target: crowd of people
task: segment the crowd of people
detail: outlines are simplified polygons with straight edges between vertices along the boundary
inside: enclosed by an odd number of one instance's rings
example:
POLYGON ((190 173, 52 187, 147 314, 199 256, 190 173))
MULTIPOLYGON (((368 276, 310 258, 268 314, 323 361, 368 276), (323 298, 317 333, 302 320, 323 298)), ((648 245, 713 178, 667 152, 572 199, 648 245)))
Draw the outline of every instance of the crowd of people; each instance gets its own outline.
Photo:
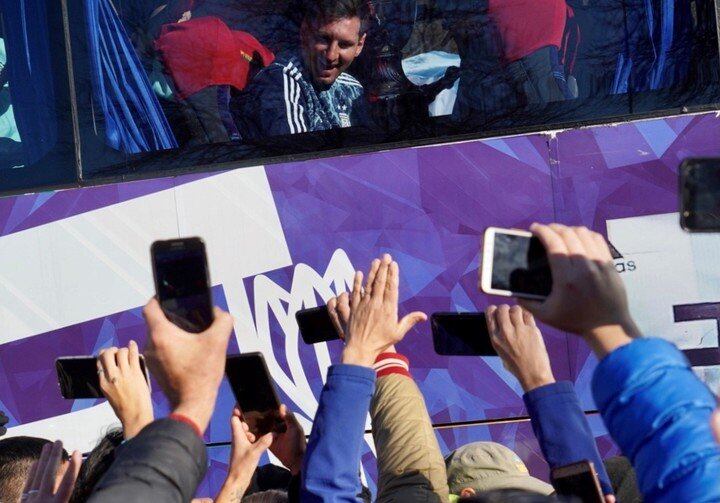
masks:
MULTIPOLYGON (((720 502, 720 416, 715 395, 699 380, 680 351, 669 342, 641 335, 630 313, 624 288, 604 237, 585 228, 535 224, 530 228, 547 250, 553 279, 552 291, 546 300, 488 307, 486 314, 491 341, 506 368, 518 379, 537 440, 551 469, 584 460, 594 463, 606 502, 720 502), (537 320, 547 325, 579 336, 600 359, 592 380, 593 395, 607 429, 625 457, 603 460, 571 382, 556 382, 537 320)), ((442 456, 422 395, 412 376, 412 364, 396 348, 414 326, 427 320, 426 313, 414 312, 401 317, 398 312, 400 275, 399 265, 387 254, 373 261, 366 276, 357 271, 351 290, 329 300, 326 307, 344 346, 340 360, 329 368, 308 440, 296 417, 283 405, 277 413, 285 425, 284 432, 254 436, 237 407, 231 413, 232 448, 227 477, 214 502, 264 501, 371 501, 372 495, 362 486, 359 471, 366 417, 370 414, 378 468, 376 501, 471 502, 522 502, 567 501, 555 495, 552 486, 530 475, 520 458, 508 448, 491 442, 470 443, 442 456), (285 467, 257 464, 268 449, 285 467)), ((148 386, 141 365, 138 344, 101 350, 96 361, 102 390, 123 426, 109 432, 83 462, 80 452, 66 453, 61 442, 29 437, 0 439, 0 500, 4 502, 191 502, 208 466, 203 434, 213 414, 233 324, 233 316, 216 307, 214 323, 201 334, 188 333, 169 321, 154 298, 144 308, 149 340, 142 354, 173 410, 167 417, 154 419, 148 386)))

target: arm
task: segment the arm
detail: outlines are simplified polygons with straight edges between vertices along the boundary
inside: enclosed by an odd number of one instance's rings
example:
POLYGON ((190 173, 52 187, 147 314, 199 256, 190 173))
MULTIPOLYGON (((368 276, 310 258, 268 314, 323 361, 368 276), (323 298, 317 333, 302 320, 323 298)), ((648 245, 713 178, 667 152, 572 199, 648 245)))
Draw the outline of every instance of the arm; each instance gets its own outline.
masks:
POLYGON ((720 501, 720 486, 717 482, 717 475, 720 471, 720 449, 714 440, 709 420, 717 404, 716 399, 703 383, 696 377, 682 353, 670 343, 657 339, 639 339, 614 351, 601 361, 593 377, 593 393, 608 430, 623 452, 631 461, 636 471, 641 492, 648 501, 720 501))
POLYGON ((608 495, 607 502, 612 501, 612 487, 588 423, 571 383, 567 382, 556 383, 542 335, 531 314, 517 306, 489 306, 486 312, 488 327, 492 343, 507 369, 513 373, 525 391, 523 398, 531 418, 531 424, 544 456, 550 467, 554 468, 585 460, 592 461, 598 474, 604 494, 608 495))
POLYGON ((375 375, 372 369, 356 365, 336 365, 329 368, 326 384, 322 391, 307 449, 302 477, 301 500, 309 502, 318 501, 356 501, 356 496, 361 490, 358 474, 364 430, 365 420, 375 384, 375 375))
POLYGON ((162 419, 152 423, 141 431, 135 438, 118 448, 115 461, 95 489, 88 503, 125 503, 129 501, 178 502, 190 500, 205 473, 207 461, 205 445, 201 437, 188 425, 172 419, 162 419))

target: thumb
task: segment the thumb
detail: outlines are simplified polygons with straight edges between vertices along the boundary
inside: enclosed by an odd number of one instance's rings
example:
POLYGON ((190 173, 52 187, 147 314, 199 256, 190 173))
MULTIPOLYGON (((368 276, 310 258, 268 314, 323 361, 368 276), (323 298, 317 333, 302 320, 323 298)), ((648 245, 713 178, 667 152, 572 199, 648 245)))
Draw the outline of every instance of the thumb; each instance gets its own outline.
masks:
POLYGON ((273 434, 274 433, 270 432, 257 439, 254 445, 254 450, 259 457, 265 451, 269 448, 273 441, 273 434))
POLYGON ((399 323, 399 329, 403 336, 408 332, 418 323, 427 321, 427 316, 425 313, 417 311, 409 314, 402 318, 399 323))
POLYGON ((242 446, 246 446, 250 444, 250 442, 247 437, 245 430, 243 429, 242 422, 238 416, 234 415, 231 418, 232 441, 233 445, 242 446))

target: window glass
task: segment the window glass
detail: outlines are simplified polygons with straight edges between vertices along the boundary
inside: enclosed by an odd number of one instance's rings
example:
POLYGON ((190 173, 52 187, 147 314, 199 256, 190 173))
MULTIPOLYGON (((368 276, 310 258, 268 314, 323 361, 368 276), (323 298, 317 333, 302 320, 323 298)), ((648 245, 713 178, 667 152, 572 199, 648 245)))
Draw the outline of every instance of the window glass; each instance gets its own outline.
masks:
POLYGON ((65 53, 60 6, 41 0, 0 0, 0 190, 5 191, 71 183, 76 179, 73 151, 74 145, 70 120, 65 53))
POLYGON ((255 160, 357 147, 381 148, 388 143, 442 141, 463 135, 489 135, 624 118, 713 106, 719 99, 718 44, 713 0, 160 0, 80 0, 71 4, 72 39, 84 177, 114 176, 206 165, 241 159, 255 160))

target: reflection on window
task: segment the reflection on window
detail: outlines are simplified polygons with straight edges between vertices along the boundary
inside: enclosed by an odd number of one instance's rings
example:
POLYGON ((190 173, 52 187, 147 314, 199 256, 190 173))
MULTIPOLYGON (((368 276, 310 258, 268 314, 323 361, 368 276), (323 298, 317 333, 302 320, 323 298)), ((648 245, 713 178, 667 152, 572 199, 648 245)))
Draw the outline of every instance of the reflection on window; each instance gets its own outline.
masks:
MULTIPOLYGON (((87 93, 87 106, 81 108, 81 131, 88 160, 86 171, 135 159, 133 155, 180 148, 186 153, 211 144, 222 144, 230 152, 242 152, 242 146, 277 147, 271 139, 285 136, 282 153, 291 154, 302 147, 308 133, 348 129, 317 148, 423 139, 462 133, 485 133, 511 128, 594 120, 719 102, 718 48, 713 0, 147 0, 82 0, 84 27, 73 26, 74 43, 86 49, 87 80, 80 71, 76 88, 80 97, 87 93), (286 143, 287 135, 298 135, 298 144, 286 143)), ((15 141, 2 121, 2 137, 15 141)), ((0 108, 6 118, 12 117, 12 108, 0 108)))

